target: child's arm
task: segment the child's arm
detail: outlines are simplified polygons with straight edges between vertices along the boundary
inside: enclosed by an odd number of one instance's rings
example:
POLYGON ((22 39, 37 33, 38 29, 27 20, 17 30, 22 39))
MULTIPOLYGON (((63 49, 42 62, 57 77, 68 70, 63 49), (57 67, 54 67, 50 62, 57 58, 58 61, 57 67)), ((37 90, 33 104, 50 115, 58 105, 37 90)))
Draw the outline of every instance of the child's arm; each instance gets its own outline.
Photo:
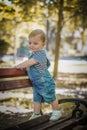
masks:
POLYGON ((14 67, 22 69, 25 68, 29 67, 35 64, 37 64, 37 61, 33 59, 28 59, 30 60, 27 60, 21 63, 14 67))

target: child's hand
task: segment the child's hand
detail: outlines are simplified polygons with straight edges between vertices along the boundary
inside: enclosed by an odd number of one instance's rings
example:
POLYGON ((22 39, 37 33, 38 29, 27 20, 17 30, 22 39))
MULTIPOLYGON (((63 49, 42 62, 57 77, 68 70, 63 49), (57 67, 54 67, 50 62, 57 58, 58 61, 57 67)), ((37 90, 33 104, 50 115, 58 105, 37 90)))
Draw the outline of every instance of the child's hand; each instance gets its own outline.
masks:
POLYGON ((23 70, 24 68, 17 66, 14 67, 17 69, 23 70))
POLYGON ((24 68, 19 65, 15 65, 15 66, 11 68, 19 69, 23 70, 24 68))

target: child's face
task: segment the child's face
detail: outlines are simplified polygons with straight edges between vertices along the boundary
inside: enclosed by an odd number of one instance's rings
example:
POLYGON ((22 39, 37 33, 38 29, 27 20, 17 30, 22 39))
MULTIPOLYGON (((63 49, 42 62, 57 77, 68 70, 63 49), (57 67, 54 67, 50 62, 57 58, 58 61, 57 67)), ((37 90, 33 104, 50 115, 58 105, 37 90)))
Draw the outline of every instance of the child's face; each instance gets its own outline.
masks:
POLYGON ((33 52, 39 51, 39 50, 43 49, 43 48, 45 44, 41 39, 39 35, 32 37, 29 38, 29 49, 33 52))

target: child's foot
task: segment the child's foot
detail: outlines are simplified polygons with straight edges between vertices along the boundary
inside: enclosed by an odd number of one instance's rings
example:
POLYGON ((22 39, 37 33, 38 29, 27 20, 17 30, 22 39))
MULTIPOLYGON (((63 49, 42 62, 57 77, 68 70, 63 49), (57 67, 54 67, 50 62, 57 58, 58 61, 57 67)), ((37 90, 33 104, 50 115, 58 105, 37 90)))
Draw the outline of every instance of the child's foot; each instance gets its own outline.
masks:
POLYGON ((62 115, 61 111, 59 110, 54 110, 52 113, 52 114, 50 118, 51 121, 54 121, 59 119, 62 115))
POLYGON ((33 113, 31 117, 30 116, 29 120, 42 116, 41 114, 35 114, 33 113))

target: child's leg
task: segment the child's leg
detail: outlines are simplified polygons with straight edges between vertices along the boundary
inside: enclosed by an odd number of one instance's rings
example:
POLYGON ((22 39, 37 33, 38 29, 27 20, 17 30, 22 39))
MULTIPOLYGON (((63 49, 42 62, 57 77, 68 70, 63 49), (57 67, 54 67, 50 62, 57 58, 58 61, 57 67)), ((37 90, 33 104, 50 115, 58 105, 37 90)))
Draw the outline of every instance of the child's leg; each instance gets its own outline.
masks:
POLYGON ((34 113, 36 114, 40 114, 41 107, 41 103, 39 102, 34 102, 34 113))
POLYGON ((55 101, 51 102, 51 105, 53 110, 52 114, 50 118, 50 120, 54 121, 59 119, 62 115, 61 111, 59 110, 58 109, 58 101, 57 100, 53 100, 55 101))
POLYGON ((54 110, 58 110, 58 102, 59 101, 55 100, 51 102, 52 109, 54 110))
POLYGON ((41 110, 41 103, 39 102, 34 102, 34 111, 32 115, 29 120, 39 117, 42 115, 41 110))

